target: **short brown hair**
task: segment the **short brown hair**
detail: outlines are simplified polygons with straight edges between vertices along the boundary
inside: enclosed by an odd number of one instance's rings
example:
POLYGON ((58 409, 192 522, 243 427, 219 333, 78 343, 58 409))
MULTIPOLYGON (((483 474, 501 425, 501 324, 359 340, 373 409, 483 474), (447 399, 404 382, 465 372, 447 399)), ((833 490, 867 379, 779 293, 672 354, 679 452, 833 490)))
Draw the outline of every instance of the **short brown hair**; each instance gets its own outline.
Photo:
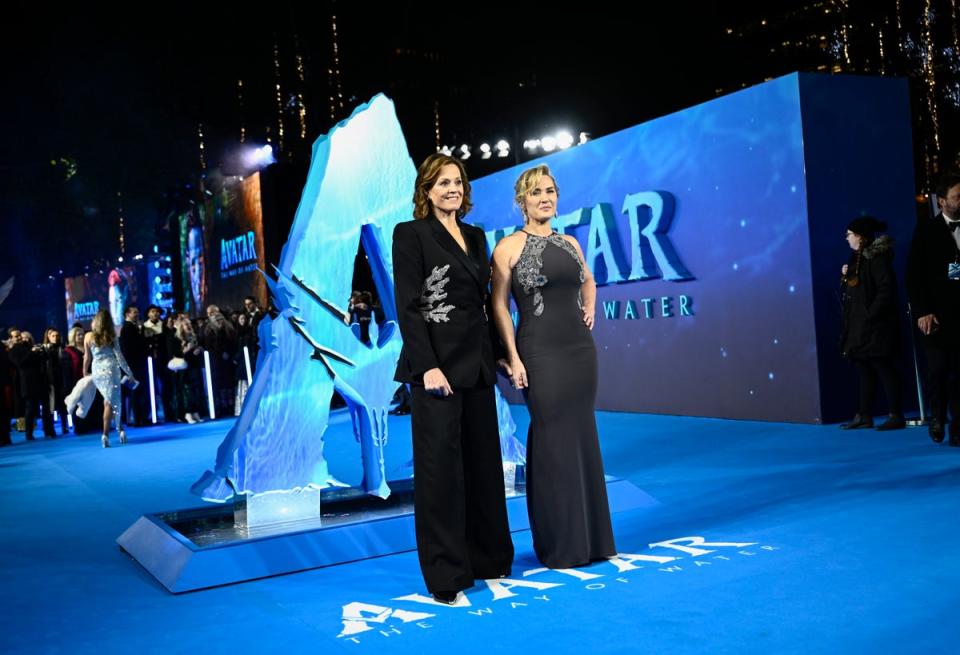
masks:
POLYGON ((945 198, 953 187, 960 184, 960 171, 948 171, 941 176, 938 180, 935 192, 939 198, 945 198))
POLYGON ((424 219, 430 216, 432 206, 428 194, 440 176, 440 172, 444 166, 452 164, 458 167, 463 184, 463 201, 456 217, 461 218, 469 212, 472 207, 471 196, 471 187, 464 167, 461 161, 451 156, 440 153, 435 153, 426 158, 418 170, 413 197, 414 209, 414 219, 424 219))

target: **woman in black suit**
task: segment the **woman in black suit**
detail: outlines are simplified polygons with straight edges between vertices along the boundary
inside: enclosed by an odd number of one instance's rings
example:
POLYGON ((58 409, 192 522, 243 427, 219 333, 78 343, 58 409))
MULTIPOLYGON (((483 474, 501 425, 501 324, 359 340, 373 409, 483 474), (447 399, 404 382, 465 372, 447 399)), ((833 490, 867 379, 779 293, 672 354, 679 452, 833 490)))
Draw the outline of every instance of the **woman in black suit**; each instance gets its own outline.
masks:
POLYGON ((470 187, 463 165, 456 158, 434 153, 419 168, 414 193, 414 220, 398 224, 392 237, 396 296, 403 347, 394 379, 411 385, 412 423, 415 476, 415 521, 419 559, 427 588, 438 602, 455 603, 459 591, 473 586, 474 580, 502 577, 509 574, 514 553, 507 519, 494 388, 496 373, 488 307, 489 259, 483 231, 460 221, 471 208, 470 187))

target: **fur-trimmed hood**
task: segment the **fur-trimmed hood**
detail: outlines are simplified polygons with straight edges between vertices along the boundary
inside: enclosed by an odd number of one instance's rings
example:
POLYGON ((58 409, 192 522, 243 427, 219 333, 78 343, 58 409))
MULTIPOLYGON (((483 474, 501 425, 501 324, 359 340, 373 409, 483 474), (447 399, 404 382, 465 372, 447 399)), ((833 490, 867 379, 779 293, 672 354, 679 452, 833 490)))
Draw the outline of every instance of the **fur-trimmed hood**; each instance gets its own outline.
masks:
POLYGON ((873 259, 885 255, 892 255, 893 251, 894 239, 887 235, 882 235, 877 238, 865 248, 863 250, 862 255, 867 259, 873 259))

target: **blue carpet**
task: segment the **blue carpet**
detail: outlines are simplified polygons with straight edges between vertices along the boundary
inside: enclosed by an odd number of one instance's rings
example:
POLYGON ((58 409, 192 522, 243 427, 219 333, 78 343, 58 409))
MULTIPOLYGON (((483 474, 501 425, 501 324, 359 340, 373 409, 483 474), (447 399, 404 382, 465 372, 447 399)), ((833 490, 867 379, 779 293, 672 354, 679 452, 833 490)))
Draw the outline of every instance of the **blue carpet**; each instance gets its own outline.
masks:
MULTIPOLYGON (((661 561, 598 563, 573 575, 537 569, 528 531, 514 534, 517 556, 512 580, 493 590, 483 582, 466 595, 468 607, 437 606, 402 598, 424 593, 414 552, 176 596, 171 595, 115 546, 114 539, 141 514, 198 506, 188 487, 211 462, 230 421, 130 430, 130 444, 103 451, 96 435, 31 442, 0 449, 0 467, 6 499, 0 506, 0 580, 5 608, 0 613, 0 653, 315 653, 524 652, 539 648, 548 653, 956 653, 960 634, 956 611, 960 597, 960 569, 952 563, 960 532, 957 517, 960 450, 932 444, 923 430, 841 432, 837 428, 609 413, 598 414, 606 469, 630 480, 660 501, 658 506, 613 517, 620 553, 677 559, 661 561), (745 546, 703 546, 699 554, 651 544, 692 536, 745 546)), ((388 459, 401 475, 409 458, 409 419, 392 419, 388 459)), ((326 434, 328 453, 357 447, 347 424, 339 416, 326 434)), ((358 466, 334 473, 352 483, 360 476, 358 466)), ((513 408, 522 434, 527 430, 525 409, 513 408)))

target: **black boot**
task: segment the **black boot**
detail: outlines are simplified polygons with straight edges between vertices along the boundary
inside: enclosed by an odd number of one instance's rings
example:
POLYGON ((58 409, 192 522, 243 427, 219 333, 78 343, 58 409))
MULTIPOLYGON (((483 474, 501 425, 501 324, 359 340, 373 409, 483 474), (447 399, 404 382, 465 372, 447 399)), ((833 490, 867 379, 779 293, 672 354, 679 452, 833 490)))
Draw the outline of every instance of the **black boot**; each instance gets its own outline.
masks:
POLYGON ((960 422, 952 421, 949 428, 949 445, 953 447, 960 447, 960 422))
POLYGON ((879 431, 899 430, 905 428, 906 426, 905 420, 903 416, 899 414, 890 414, 884 423, 883 423, 875 428, 879 431))
POLYGON ((868 428, 873 428, 874 425, 872 417, 865 417, 860 414, 856 414, 850 422, 841 425, 840 429, 844 430, 868 428))

